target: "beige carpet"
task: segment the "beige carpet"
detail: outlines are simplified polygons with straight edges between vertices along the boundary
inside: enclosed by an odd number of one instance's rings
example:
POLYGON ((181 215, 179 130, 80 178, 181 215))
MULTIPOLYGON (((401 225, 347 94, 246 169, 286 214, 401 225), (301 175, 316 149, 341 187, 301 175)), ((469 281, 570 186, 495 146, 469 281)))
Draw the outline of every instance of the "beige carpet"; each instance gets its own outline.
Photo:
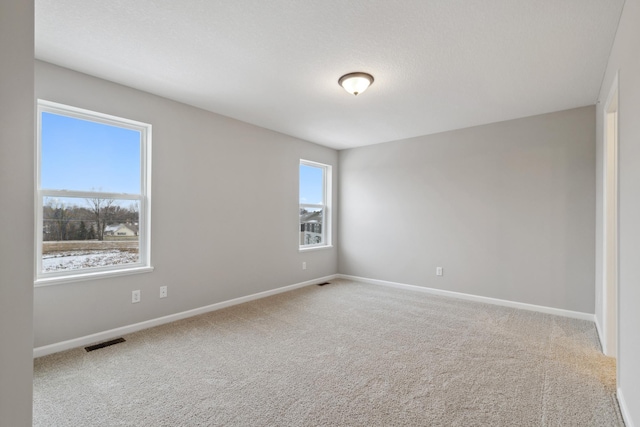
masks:
POLYGON ((623 426, 615 397, 615 361, 601 354, 593 323, 419 293, 339 280, 322 287, 312 286, 125 336, 126 342, 88 353, 77 349, 36 359, 34 383, 34 426, 520 426, 623 426))

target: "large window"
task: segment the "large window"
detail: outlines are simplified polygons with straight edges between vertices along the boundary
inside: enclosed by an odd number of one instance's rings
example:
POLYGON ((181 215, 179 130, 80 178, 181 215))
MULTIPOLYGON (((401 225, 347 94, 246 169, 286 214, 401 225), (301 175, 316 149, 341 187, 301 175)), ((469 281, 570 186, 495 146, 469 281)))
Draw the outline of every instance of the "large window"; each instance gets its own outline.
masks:
POLYGON ((313 162, 301 160, 299 168, 299 245, 301 249, 320 247, 331 245, 331 237, 330 230, 331 226, 330 213, 331 166, 313 162))
POLYGON ((36 284, 43 284, 58 281, 93 277, 97 275, 146 271, 150 269, 149 236, 150 214, 150 157, 151 125, 45 101, 38 100, 38 122, 36 220, 36 284))

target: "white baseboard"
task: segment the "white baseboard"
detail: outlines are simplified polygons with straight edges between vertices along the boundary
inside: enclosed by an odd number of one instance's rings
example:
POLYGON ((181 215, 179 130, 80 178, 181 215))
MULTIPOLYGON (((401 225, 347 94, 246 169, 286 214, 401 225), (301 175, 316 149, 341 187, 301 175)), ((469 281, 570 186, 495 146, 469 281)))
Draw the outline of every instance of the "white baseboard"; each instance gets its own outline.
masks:
POLYGON ((599 322, 598 317, 594 315, 594 321, 598 337, 601 346, 601 350, 604 354, 605 345, 603 332, 599 322))
MULTIPOLYGON (((539 312, 584 320, 595 321, 595 316, 591 314, 560 309, 474 295, 380 280, 340 274, 335 274, 316 279, 274 289, 209 305, 202 307, 142 322, 113 329, 61 342, 35 348, 33 352, 34 358, 103 341, 149 328, 247 302, 330 280, 340 278, 373 284, 386 286, 467 300, 539 312)), ((601 332, 596 321, 596 326, 600 335, 601 332)))
POLYGON ((573 311, 512 301, 474 295, 419 286, 354 276, 339 274, 335 277, 367 283, 403 289, 418 291, 435 295, 443 296, 496 305, 538 312, 583 320, 594 321, 596 315, 587 313, 573 311))
POLYGON ((617 397, 621 413, 626 427, 636 427, 632 420, 629 412, 628 407, 624 398, 622 390, 619 388, 617 388, 617 397))
POLYGON ((336 275, 331 275, 320 278, 274 289, 245 296, 170 315, 93 334, 61 342, 35 348, 33 352, 34 358, 44 356, 50 354, 107 340, 156 326, 210 312, 281 293, 331 280, 337 277, 336 275))

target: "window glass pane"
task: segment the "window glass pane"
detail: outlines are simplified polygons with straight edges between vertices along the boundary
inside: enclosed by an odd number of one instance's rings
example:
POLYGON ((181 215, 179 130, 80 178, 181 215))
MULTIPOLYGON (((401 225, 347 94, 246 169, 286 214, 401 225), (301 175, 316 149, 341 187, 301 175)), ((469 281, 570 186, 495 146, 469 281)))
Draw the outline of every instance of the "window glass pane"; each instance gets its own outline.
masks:
POLYGON ((300 207, 300 245, 315 245, 324 243, 323 240, 324 208, 304 208, 300 207))
POLYGON ((140 205, 138 200, 129 200, 94 198, 71 198, 43 197, 43 206, 42 273, 50 272, 75 270, 135 263, 139 263, 139 221, 140 205))
POLYGON ((46 112, 42 112, 41 121, 41 188, 48 189, 138 194, 141 192, 141 157, 140 143, 141 133, 138 131, 46 112))
POLYGON ((324 169, 320 167, 315 167, 302 164, 300 166, 300 193, 299 195, 300 199, 299 204, 324 204, 324 191, 323 189, 324 181, 323 177, 324 169))

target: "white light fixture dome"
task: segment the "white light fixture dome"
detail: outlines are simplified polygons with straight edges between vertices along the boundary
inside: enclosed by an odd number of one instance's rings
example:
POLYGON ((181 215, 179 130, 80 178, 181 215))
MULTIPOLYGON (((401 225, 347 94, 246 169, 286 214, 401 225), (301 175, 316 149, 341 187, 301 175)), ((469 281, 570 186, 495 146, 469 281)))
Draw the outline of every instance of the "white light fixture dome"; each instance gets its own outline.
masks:
POLYGON ((367 73, 361 72, 355 72, 344 75, 339 79, 338 83, 348 92, 356 96, 364 91, 372 84, 374 80, 373 76, 367 73))

